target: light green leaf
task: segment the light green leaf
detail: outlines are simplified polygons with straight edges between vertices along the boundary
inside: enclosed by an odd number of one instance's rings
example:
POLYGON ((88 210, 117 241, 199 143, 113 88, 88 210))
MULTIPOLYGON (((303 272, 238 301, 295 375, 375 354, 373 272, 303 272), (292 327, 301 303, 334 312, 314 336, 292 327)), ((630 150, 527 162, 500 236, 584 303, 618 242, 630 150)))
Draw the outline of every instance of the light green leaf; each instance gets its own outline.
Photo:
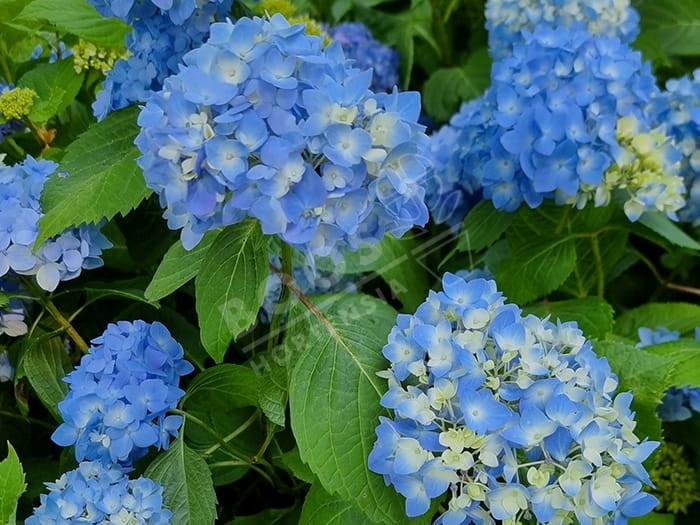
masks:
POLYGON ((356 525, 360 523, 366 523, 366 517, 351 504, 328 494, 320 484, 314 484, 307 495, 303 505, 301 517, 299 521, 299 525, 356 525))
POLYGON ((570 236, 554 236, 547 238, 536 238, 526 243, 518 244, 511 248, 509 239, 509 250, 506 258, 493 268, 497 281, 504 293, 512 302, 523 304, 551 292, 564 282, 573 270, 576 262, 576 253, 574 239, 570 236))
POLYGON ((43 124, 62 110, 69 106, 79 91, 83 81, 84 74, 77 74, 73 68, 73 59, 70 57, 51 64, 40 64, 30 70, 20 78, 16 85, 33 89, 38 96, 33 105, 28 117, 34 124, 43 124))
POLYGON ((149 193, 141 170, 135 162, 140 153, 133 142, 138 130, 136 123, 137 108, 129 108, 111 114, 103 121, 91 127, 68 146, 57 173, 48 180, 42 192, 42 208, 45 214, 39 221, 39 234, 35 246, 68 228, 86 223, 97 223, 104 217, 110 219, 118 213, 124 215, 137 206, 149 193))
POLYGON ((477 251, 490 246, 503 234, 510 225, 513 218, 513 214, 495 209, 490 201, 482 200, 470 210, 465 219, 459 234, 457 245, 457 250, 462 251, 477 251))
POLYGON ((694 250, 700 250, 700 244, 688 235, 662 213, 658 211, 650 211, 642 214, 638 222, 656 233, 669 242, 677 246, 694 250))
POLYGON ((177 241, 168 249, 154 275, 152 280, 145 291, 145 297, 153 302, 170 294, 196 276, 209 248, 218 234, 218 231, 211 231, 206 233, 198 245, 188 251, 182 245, 181 241, 177 241))
POLYGON ((433 72, 423 86, 422 93, 422 100, 425 111, 435 119, 441 122, 448 121, 453 114, 457 112, 461 103, 481 96, 490 83, 490 71, 491 61, 486 50, 482 49, 472 54, 464 65, 459 67, 441 68, 433 72))
POLYGON ((527 306, 523 308, 524 314, 532 314, 542 317, 550 315, 553 322, 558 319, 563 322, 568 321, 577 321, 580 327, 588 338, 602 339, 613 329, 613 309, 604 299, 594 296, 584 298, 560 301, 548 301, 527 306))
POLYGON ((31 385, 42 402, 56 420, 60 422, 63 420, 56 405, 65 398, 68 392, 68 386, 62 379, 72 368, 69 358, 65 350, 61 337, 53 337, 48 340, 40 337, 29 343, 22 355, 21 365, 31 385))
MULTIPOLYGON (((380 475, 369 472, 367 458, 375 440, 374 430, 381 414, 389 415, 379 404, 380 397, 387 389, 386 383, 375 374, 388 366, 381 353, 388 333, 395 322, 396 312, 386 304, 372 297, 357 294, 314 297, 313 314, 296 304, 293 309, 287 329, 287 338, 298 343, 294 352, 296 361, 290 379, 290 410, 292 427, 302 459, 318 477, 325 490, 361 508, 372 521, 394 525, 409 522, 405 515, 403 498, 385 485, 380 475)), ((411 520, 411 524, 429 522, 429 517, 411 520)))
POLYGON ((700 306, 689 303, 672 303, 649 303, 637 308, 628 311, 619 316, 616 321, 615 328, 616 333, 634 340, 638 340, 638 329, 642 327, 653 329, 663 327, 686 334, 693 332, 696 327, 700 327, 700 306))
POLYGON ((668 378, 672 372, 674 365, 673 361, 665 357, 656 355, 644 349, 638 349, 631 345, 619 342, 603 341, 593 341, 593 349, 600 357, 606 357, 612 369, 617 375, 620 382, 617 392, 631 391, 635 397, 631 408, 636 412, 637 426, 634 433, 641 438, 647 437, 652 440, 658 440, 661 436, 661 423, 656 411, 666 389, 670 386, 668 378))
POLYGON ((22 10, 17 19, 25 21, 33 21, 46 20, 60 31, 69 33, 101 46, 112 48, 120 48, 125 46, 125 39, 131 28, 125 23, 115 18, 106 18, 102 16, 85 0, 34 0, 22 10))
POLYGON ((700 341, 687 339, 678 341, 646 346, 644 350, 655 355, 663 357, 673 361, 674 366, 666 378, 667 386, 686 387, 700 387, 700 341))
POLYGON ((197 314, 200 321, 202 344, 216 362, 221 362, 231 341, 253 325, 265 295, 265 286, 269 273, 268 237, 262 234, 257 220, 248 219, 240 223, 226 228, 214 240, 208 251, 195 280, 197 314))
POLYGON ((25 490, 26 486, 25 481, 25 476, 19 459, 12 445, 8 441, 8 455, 0 464, 0 522, 9 525, 16 525, 16 509, 19 498, 25 490))
POLYGON ((656 42, 667 55, 695 55, 700 54, 700 4, 695 0, 639 0, 638 5, 641 17, 643 34, 645 38, 656 42))
POLYGON ((171 510, 173 514, 171 521, 171 525, 206 525, 213 524, 216 519, 216 498, 209 468, 203 458, 184 444, 183 439, 179 438, 173 442, 167 452, 159 454, 146 470, 144 476, 163 485, 163 498, 165 506, 171 510))
POLYGON ((233 364, 221 364, 210 368, 197 375, 191 382, 183 399, 182 404, 185 409, 194 406, 207 407, 214 401, 233 407, 258 406, 258 395, 261 379, 250 367, 233 364))

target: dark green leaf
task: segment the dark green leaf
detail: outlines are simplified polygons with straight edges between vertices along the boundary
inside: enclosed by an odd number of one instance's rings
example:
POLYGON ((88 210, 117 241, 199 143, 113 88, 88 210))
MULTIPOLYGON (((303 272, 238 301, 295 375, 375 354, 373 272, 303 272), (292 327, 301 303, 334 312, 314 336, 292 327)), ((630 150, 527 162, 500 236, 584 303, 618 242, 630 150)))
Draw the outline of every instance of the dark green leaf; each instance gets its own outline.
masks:
POLYGON ((576 250, 576 265, 573 271, 561 288, 562 290, 579 297, 584 297, 596 289, 600 279, 598 264, 600 264, 603 274, 603 283, 607 282, 616 264, 623 256, 627 247, 628 233, 621 231, 606 231, 593 237, 577 238, 575 242, 576 250), (600 263, 597 262, 593 246, 597 241, 600 258, 600 263))
POLYGON ((16 509, 19 498, 26 489, 25 478, 21 463, 12 445, 8 441, 8 455, 0 464, 0 522, 9 525, 16 525, 16 509))
POLYGON ((197 375, 190 384, 181 405, 186 408, 197 405, 205 407, 212 402, 223 403, 231 407, 258 406, 258 395, 261 379, 250 367, 232 364, 221 364, 210 368, 197 375))
POLYGON ((21 77, 16 85, 33 89, 38 96, 34 103, 28 117, 34 124, 43 124, 56 114, 70 105, 80 89, 84 75, 76 73, 73 67, 73 59, 70 57, 51 64, 39 64, 21 77))
POLYGON ((259 397, 260 406, 267 418, 272 422, 281 427, 284 427, 286 423, 286 409, 288 401, 288 372, 285 366, 277 359, 273 358, 269 360, 265 360, 269 363, 268 369, 261 379, 259 397))
POLYGON ((695 55, 700 54, 700 4, 695 0, 639 0, 638 5, 641 16, 643 32, 648 38, 654 40, 667 55, 695 55))
POLYGON ((425 111, 436 120, 442 122, 447 121, 458 109, 462 102, 481 96, 490 83, 490 71, 491 61, 485 48, 472 54, 464 65, 460 67, 441 68, 434 71, 425 83, 422 90, 422 100, 425 111))
POLYGON ((601 339, 613 329, 613 308, 604 300, 598 297, 592 296, 585 298, 552 302, 548 301, 527 306, 522 310, 527 314, 534 314, 540 317, 551 315, 552 320, 571 321, 577 321, 580 327, 588 338, 594 338, 601 339))
POLYGON ((266 284, 269 274, 268 238, 262 234, 258 221, 249 219, 238 224, 226 228, 214 240, 208 251, 195 280, 197 313, 200 321, 202 344, 216 362, 221 362, 231 341, 253 325, 264 298, 266 284))
POLYGON ((508 250, 508 257, 493 269, 498 283, 505 294, 512 302, 523 304, 551 292, 564 282, 574 269, 576 261, 576 253, 574 239, 570 236, 554 236, 547 238, 537 238, 508 250))
POLYGON ((160 299, 170 294, 196 276, 209 248, 218 234, 218 231, 211 231, 206 234, 197 246, 188 251, 184 248, 179 240, 172 245, 163 258, 145 292, 145 296, 152 301, 160 299))
MULTIPOLYGON (((421 238, 407 236, 399 239, 387 234, 380 243, 362 246, 357 252, 346 252, 344 256, 345 267, 342 272, 350 274, 372 272, 379 274, 390 287, 395 295, 401 302, 405 311, 412 311, 425 300, 426 291, 429 287, 429 277, 425 260, 429 255, 451 241, 449 233, 434 238, 429 242, 420 242, 421 238)), ((372 276, 367 276, 359 282, 355 282, 358 286, 370 280, 372 276)))
POLYGON ((630 518, 629 525, 674 525, 676 514, 665 514, 654 512, 652 512, 644 516, 636 518, 630 518))
POLYGON ((145 477, 149 478, 163 486, 163 498, 165 506, 171 510, 173 514, 171 521, 171 525, 206 525, 213 524, 216 519, 216 498, 209 468, 204 460, 199 454, 188 448, 180 437, 171 444, 169 450, 159 455, 150 465, 144 473, 145 477))
POLYGON ((42 192, 42 208, 45 214, 39 221, 39 234, 35 244, 39 245, 67 228, 86 223, 96 223, 104 217, 110 219, 118 213, 124 215, 137 206, 150 192, 146 187, 142 172, 135 162, 140 153, 133 142, 138 130, 136 123, 136 108, 130 108, 110 114, 106 119, 90 128, 68 147, 57 173, 48 180, 42 192), (60 176, 65 172, 69 176, 60 176))
POLYGON ((27 21, 46 20, 60 31, 69 33, 101 46, 112 48, 119 48, 125 46, 125 38, 130 30, 130 26, 115 18, 106 18, 102 16, 85 0, 33 0, 19 15, 17 19, 27 21))
POLYGON ((39 398, 56 420, 60 422, 62 418, 56 405, 65 398, 68 392, 68 386, 62 379, 72 368, 68 355, 65 350, 61 337, 54 337, 47 339, 40 337, 27 346, 22 356, 21 364, 29 381, 39 398))
POLYGON ((299 522, 299 525, 354 525, 367 522, 366 517, 350 503, 343 501, 335 496, 330 496, 319 483, 313 485, 306 497, 299 522))
POLYGON ((616 333, 634 340, 638 340, 638 329, 642 327, 653 329, 663 327, 686 334, 691 333, 696 327, 700 327, 700 306, 692 303, 649 303, 637 308, 628 311, 619 316, 616 321, 615 328, 616 333))
POLYGON ((295 477, 308 483, 314 483, 315 479, 316 479, 313 473, 307 464, 302 461, 298 449, 296 447, 291 450, 283 454, 281 459, 284 464, 295 477))
POLYGON ((480 202, 473 208, 469 212, 464 221, 458 238, 457 249, 461 251, 477 251, 490 246, 503 234, 510 225, 513 218, 513 214, 495 209, 490 201, 485 200, 480 202))
MULTIPOLYGON (((393 524, 406 523, 403 498, 392 489, 386 487, 381 477, 367 470, 367 457, 375 439, 374 431, 380 414, 387 413, 378 405, 387 385, 375 375, 388 365, 380 353, 389 331, 395 322, 396 312, 383 302, 365 295, 334 295, 315 298, 314 314, 310 314, 300 306, 294 306, 286 336, 296 342, 295 355, 296 362, 290 378, 290 406, 292 429, 296 438, 302 460, 307 463, 327 491, 362 508, 372 521, 393 524)), ((429 521, 428 517, 410 523, 429 521)))

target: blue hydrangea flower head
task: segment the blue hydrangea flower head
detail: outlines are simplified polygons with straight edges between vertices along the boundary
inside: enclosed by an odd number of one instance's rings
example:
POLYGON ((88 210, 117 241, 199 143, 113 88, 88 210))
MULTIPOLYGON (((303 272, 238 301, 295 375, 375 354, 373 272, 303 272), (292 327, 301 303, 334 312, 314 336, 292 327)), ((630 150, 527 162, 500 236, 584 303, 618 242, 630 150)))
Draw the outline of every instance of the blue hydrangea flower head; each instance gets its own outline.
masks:
POLYGON ((450 153, 439 153, 434 177, 445 182, 431 185, 429 198, 435 218, 452 223, 462 220, 464 206, 445 206, 450 200, 459 201, 479 188, 498 210, 515 211, 523 202, 534 209, 545 199, 581 207, 591 200, 597 206, 607 205, 613 198, 623 200, 626 215, 634 222, 646 210, 658 209, 676 220, 676 211, 684 205, 685 188, 678 174, 680 155, 662 129, 654 127, 648 114, 649 103, 659 92, 648 63, 642 63, 640 54, 614 38, 593 37, 588 32, 540 27, 531 33, 523 31, 523 42, 514 44, 513 54, 493 63, 491 74, 492 84, 482 97, 466 104, 436 136, 434 150, 441 150, 441 142, 455 145, 450 153), (452 216, 443 212, 454 208, 452 216))
MULTIPOLYGON (((679 387, 673 386, 666 391, 662 400, 661 404, 658 408, 658 416, 664 421, 683 421, 691 418, 694 412, 700 412, 700 388, 684 386, 679 387)), ((665 327, 659 327, 652 329, 645 327, 640 327, 638 331, 639 342, 636 344, 637 348, 643 348, 647 346, 652 345, 680 340, 680 332, 676 331, 672 331, 665 327)), ((700 327, 695 329, 695 339, 700 341, 700 327)))
POLYGON ((42 289, 53 292, 59 282, 75 278, 80 274, 82 269, 91 269, 103 265, 100 257, 102 250, 111 247, 111 243, 101 234, 98 227, 93 225, 71 228, 48 240, 35 250, 33 246, 38 234, 38 221, 43 215, 40 202, 40 195, 47 178, 56 171, 57 164, 51 161, 27 157, 22 163, 7 167, 0 158, 0 278, 10 273, 35 276, 37 282, 42 289))
POLYGON ((652 106, 656 121, 665 126, 682 156, 680 173, 684 180, 688 193, 687 205, 679 211, 679 217, 681 221, 693 223, 696 227, 700 222, 700 68, 690 76, 669 80, 666 84, 666 89, 652 102, 652 106))
POLYGON ((188 249, 196 245, 207 230, 241 221, 247 215, 259 220, 264 233, 274 235, 310 255, 336 255, 343 246, 354 250, 364 243, 378 242, 387 232, 398 236, 428 220, 424 184, 429 163, 428 140, 417 120, 420 109, 420 96, 415 92, 374 94, 369 88, 372 72, 351 68, 337 43, 323 48, 323 38, 306 34, 302 25, 291 25, 278 13, 270 18, 241 18, 236 22, 212 23, 209 41, 186 55, 179 73, 166 79, 163 90, 151 96, 137 120, 142 129, 135 142, 143 154, 138 160, 149 187, 158 193, 170 228, 181 229, 182 244, 188 249))
POLYGON ((375 91, 390 91, 398 84, 399 78, 398 68, 399 64, 399 55, 395 50, 374 39, 368 28, 360 22, 347 22, 327 29, 329 36, 335 41, 340 43, 347 58, 354 61, 353 66, 359 69, 373 69, 373 74, 370 88, 375 91))
POLYGON ((46 483, 49 493, 40 495, 40 505, 26 521, 25 525, 115 524, 134 525, 169 525, 173 512, 163 507, 163 489, 160 484, 144 477, 129 479, 123 470, 116 466, 87 461, 81 463, 76 469, 65 473, 53 483, 46 483))
POLYGON ((434 523, 441 525, 515 523, 533 514, 538 523, 626 523, 628 518, 649 513, 659 501, 640 488, 651 483, 642 463, 659 444, 637 439, 630 392, 614 394, 618 383, 605 358, 598 358, 575 322, 554 322, 531 315, 523 316, 518 306, 506 303, 493 280, 477 278, 466 280, 450 272, 443 276, 441 292, 432 292, 414 314, 400 314, 382 352, 392 365, 380 374, 389 385, 380 402, 393 416, 380 418, 376 441, 368 459, 369 467, 406 498, 407 516, 426 514, 434 498, 443 498, 446 510, 434 523))
POLYGON ((133 322, 122 321, 109 325, 101 336, 93 340, 88 352, 75 370, 64 379, 69 385, 69 393, 58 406, 64 421, 52 435, 52 440, 61 446, 75 446, 76 460, 95 460, 127 466, 147 453, 149 447, 168 449, 171 436, 176 436, 182 421, 181 416, 166 414, 175 407, 185 392, 178 387, 180 377, 191 372, 194 367, 183 358, 183 348, 170 334, 165 326, 158 322, 150 323, 138 320, 133 322))
POLYGON ((18 337, 27 333, 27 326, 24 320, 25 316, 25 310, 21 300, 13 297, 11 295, 19 290, 19 285, 15 282, 11 280, 0 278, 0 296, 5 295, 11 296, 5 305, 0 303, 0 335, 6 335, 10 337, 18 337))
POLYGON ((208 0, 204 1, 186 0, 124 1, 90 0, 103 16, 121 18, 133 27, 127 38, 128 57, 117 61, 107 75, 93 105, 93 111, 100 121, 111 111, 126 107, 135 102, 144 102, 151 92, 160 90, 166 77, 177 72, 179 63, 186 52, 202 44, 208 35, 209 24, 216 19, 225 17, 231 9, 232 0, 208 0))
POLYGON ((555 28, 578 29, 585 30, 595 36, 619 38, 623 42, 629 44, 635 39, 639 32, 639 15, 627 0, 487 0, 485 8, 486 24, 489 40, 489 51, 492 57, 499 59, 511 53, 513 44, 522 40, 522 30, 532 31, 536 26, 545 25, 555 28))

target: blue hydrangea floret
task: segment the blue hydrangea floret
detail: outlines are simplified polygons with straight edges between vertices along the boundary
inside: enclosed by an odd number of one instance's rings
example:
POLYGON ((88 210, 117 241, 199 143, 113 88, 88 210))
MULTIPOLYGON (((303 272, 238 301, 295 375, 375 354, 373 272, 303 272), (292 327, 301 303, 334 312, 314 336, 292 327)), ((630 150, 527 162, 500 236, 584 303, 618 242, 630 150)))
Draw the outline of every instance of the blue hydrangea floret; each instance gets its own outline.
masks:
POLYGON ((241 18, 237 22, 213 23, 208 43, 186 55, 179 74, 166 79, 163 90, 151 96, 137 120, 142 129, 135 142, 142 152, 139 162, 149 187, 158 192, 170 228, 181 229, 182 244, 188 249, 196 245, 207 230, 239 222, 248 215, 259 220, 264 233, 273 235, 311 255, 336 255, 343 246, 351 249, 380 240, 387 232, 398 236, 428 220, 424 183, 429 163, 428 140, 417 120, 420 110, 420 95, 414 92, 374 94, 369 88, 372 72, 350 68, 338 43, 323 48, 323 38, 306 34, 303 25, 291 25, 278 13, 270 18, 241 18))
POLYGON ((49 493, 40 495, 40 505, 26 521, 25 525, 115 524, 128 525, 170 525, 172 512, 163 506, 163 487, 158 483, 144 477, 129 479, 122 469, 97 462, 81 462, 77 468, 65 473, 54 482, 46 483, 49 493))
POLYGON ((68 229, 37 247, 33 246, 38 234, 38 221, 43 215, 40 200, 41 193, 47 178, 56 171, 57 164, 51 161, 27 157, 22 163, 11 166, 5 165, 0 157, 0 277, 12 274, 35 276, 38 285, 44 290, 53 291, 59 283, 79 276, 82 270, 100 267, 103 263, 100 257, 103 249, 111 247, 111 243, 100 232, 98 226, 88 225, 68 229))
POLYGON ((109 325, 101 336, 93 340, 88 352, 74 371, 67 375, 64 380, 70 387, 65 399, 57 405, 64 421, 51 437, 60 446, 75 446, 76 460, 99 460, 107 464, 113 463, 128 467, 134 461, 144 456, 151 446, 167 449, 172 435, 176 437, 183 418, 178 415, 167 415, 168 411, 176 407, 185 392, 178 387, 180 377, 193 371, 193 366, 183 358, 183 348, 170 334, 166 327, 159 322, 149 323, 139 320, 132 322, 122 321, 109 325))
POLYGON ((506 304, 494 281, 477 278, 467 281, 449 272, 442 277, 443 291, 433 292, 413 315, 400 314, 382 353, 392 364, 382 375, 389 384, 380 402, 393 416, 380 418, 376 441, 369 457, 369 467, 406 498, 406 514, 413 517, 427 513, 434 498, 446 499, 445 510, 434 523, 441 525, 516 523, 533 514, 539 523, 567 523, 574 520, 584 525, 603 523, 625 524, 628 518, 647 514, 659 501, 641 488, 652 483, 642 463, 659 444, 636 438, 631 393, 615 393, 618 382, 605 358, 599 358, 574 322, 554 322, 531 315, 524 316, 516 305, 506 304))
POLYGON ((486 28, 488 32, 489 51, 493 58, 502 58, 511 53, 513 44, 522 40, 522 30, 531 30, 540 25, 547 25, 554 28, 560 27, 568 29, 583 29, 595 36, 619 38, 624 43, 631 43, 639 33, 639 15, 627 0, 487 0, 485 8, 486 28))

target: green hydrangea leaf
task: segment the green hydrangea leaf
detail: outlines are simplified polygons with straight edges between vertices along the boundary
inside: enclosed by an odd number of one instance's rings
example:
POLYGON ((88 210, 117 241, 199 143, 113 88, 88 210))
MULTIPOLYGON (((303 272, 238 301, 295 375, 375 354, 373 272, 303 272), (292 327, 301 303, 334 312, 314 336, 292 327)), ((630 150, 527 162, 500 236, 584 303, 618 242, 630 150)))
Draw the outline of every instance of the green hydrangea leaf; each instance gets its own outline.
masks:
POLYGON ((252 326, 256 320, 258 311, 264 299, 265 287, 269 274, 268 237, 262 234, 258 221, 252 219, 248 219, 240 223, 226 228, 219 233, 208 250, 195 280, 196 300, 196 307, 201 329, 201 340, 206 350, 216 362, 221 362, 231 341, 252 326))
POLYGON ((125 215, 149 195, 142 172, 135 162, 140 153, 133 143, 139 128, 136 124, 137 108, 130 108, 110 114, 106 119, 90 128, 66 148, 66 153, 57 171, 46 183, 41 195, 42 209, 45 214, 39 221, 39 233, 35 245, 37 246, 68 228, 87 223, 98 223, 102 218, 110 219, 118 213, 125 215))
POLYGON ((25 480, 25 475, 18 457, 12 445, 8 441, 8 454, 6 458, 0 462, 0 522, 9 525, 16 525, 16 515, 17 503, 20 497, 24 492, 26 487, 25 480))
POLYGON ((386 383, 377 376, 377 372, 388 366, 380 351, 396 318, 396 312, 386 304, 372 297, 357 294, 312 297, 313 306, 310 311, 297 304, 293 310, 286 337, 297 343, 294 349, 294 365, 290 379, 290 403, 291 423, 302 460, 308 464, 326 491, 342 500, 356 505, 372 522, 394 524, 429 522, 429 516, 408 520, 405 515, 403 498, 384 484, 382 477, 369 471, 367 458, 375 440, 374 430, 380 414, 389 415, 379 404, 380 397, 387 389, 386 383))

